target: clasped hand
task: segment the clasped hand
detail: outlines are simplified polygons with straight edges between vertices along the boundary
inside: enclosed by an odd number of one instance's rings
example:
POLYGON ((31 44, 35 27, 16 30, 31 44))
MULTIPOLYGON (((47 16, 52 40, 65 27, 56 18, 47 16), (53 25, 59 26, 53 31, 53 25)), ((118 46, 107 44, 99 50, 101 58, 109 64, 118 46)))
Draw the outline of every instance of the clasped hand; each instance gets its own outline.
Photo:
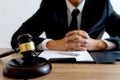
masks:
POLYGON ((90 37, 85 31, 81 30, 75 30, 68 32, 63 39, 57 40, 52 40, 48 42, 46 46, 49 48, 47 49, 54 50, 58 50, 73 51, 79 51, 77 50, 81 51, 86 50, 90 51, 101 50, 105 50, 107 47, 106 43, 104 41, 90 38, 90 37))

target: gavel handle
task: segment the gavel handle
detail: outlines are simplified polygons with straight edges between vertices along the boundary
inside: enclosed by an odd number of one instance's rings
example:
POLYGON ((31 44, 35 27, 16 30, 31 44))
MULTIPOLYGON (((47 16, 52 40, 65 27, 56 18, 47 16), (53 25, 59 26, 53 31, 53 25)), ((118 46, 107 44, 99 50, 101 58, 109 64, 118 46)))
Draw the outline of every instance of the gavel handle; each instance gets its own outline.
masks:
POLYGON ((0 58, 7 56, 14 53, 18 53, 19 52, 19 48, 14 48, 16 49, 13 49, 9 51, 5 52, 1 54, 0 53, 0 58))

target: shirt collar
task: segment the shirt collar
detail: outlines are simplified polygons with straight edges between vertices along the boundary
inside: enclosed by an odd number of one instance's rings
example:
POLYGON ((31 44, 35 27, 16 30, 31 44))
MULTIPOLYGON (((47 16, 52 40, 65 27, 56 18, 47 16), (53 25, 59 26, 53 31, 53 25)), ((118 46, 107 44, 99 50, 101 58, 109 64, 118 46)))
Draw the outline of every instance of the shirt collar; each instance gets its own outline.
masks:
POLYGON ((71 13, 75 8, 76 10, 76 8, 80 10, 80 12, 82 12, 85 2, 85 0, 83 0, 81 4, 77 7, 75 7, 67 0, 66 1, 66 3, 69 10, 71 13))

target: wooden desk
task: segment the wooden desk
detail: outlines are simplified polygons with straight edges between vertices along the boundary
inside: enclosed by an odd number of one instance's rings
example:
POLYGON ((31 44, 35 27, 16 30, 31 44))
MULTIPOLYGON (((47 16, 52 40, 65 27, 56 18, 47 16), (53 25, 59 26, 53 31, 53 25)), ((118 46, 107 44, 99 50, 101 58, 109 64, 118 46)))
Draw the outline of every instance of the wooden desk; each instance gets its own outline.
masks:
MULTIPOLYGON (((115 64, 93 64, 89 63, 91 64, 87 63, 52 63, 52 69, 50 73, 41 77, 36 78, 32 79, 27 79, 30 80, 120 80, 120 62, 116 62, 115 64)), ((15 79, 11 79, 7 78, 2 75, 2 70, 4 66, 5 63, 12 58, 16 57, 17 55, 18 54, 13 54, 15 55, 12 55, 2 58, 0 64, 0 80, 17 80, 15 79)), ((8 49, 0 49, 0 53, 6 50, 8 49)))

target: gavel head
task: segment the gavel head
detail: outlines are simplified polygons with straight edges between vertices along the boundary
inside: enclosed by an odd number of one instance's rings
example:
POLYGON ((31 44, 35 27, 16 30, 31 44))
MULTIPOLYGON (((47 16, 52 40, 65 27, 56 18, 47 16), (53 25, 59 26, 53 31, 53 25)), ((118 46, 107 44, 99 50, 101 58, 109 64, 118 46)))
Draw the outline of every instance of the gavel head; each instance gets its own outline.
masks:
POLYGON ((17 40, 19 41, 18 46, 19 44, 19 48, 21 53, 29 51, 34 51, 35 50, 35 46, 33 41, 32 40, 32 36, 29 34, 23 34, 19 36, 18 36, 17 40))
POLYGON ((17 39, 20 43, 24 43, 32 41, 32 36, 29 34, 23 34, 19 35, 17 39))

